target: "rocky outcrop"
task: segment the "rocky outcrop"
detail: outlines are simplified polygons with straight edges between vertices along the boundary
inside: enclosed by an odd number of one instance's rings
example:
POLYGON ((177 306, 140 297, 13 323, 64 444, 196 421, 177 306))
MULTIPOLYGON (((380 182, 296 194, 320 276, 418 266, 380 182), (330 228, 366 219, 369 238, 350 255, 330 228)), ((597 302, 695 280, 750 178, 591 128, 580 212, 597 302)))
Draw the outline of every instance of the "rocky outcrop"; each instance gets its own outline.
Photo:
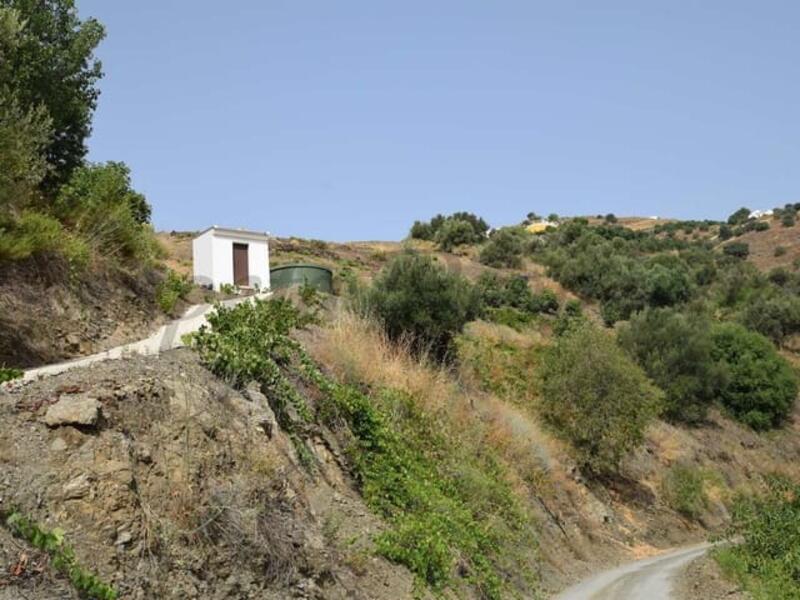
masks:
POLYGON ((85 394, 64 395, 55 403, 48 407, 42 421, 50 427, 56 427, 66 425, 95 426, 100 416, 101 404, 98 400, 85 394))

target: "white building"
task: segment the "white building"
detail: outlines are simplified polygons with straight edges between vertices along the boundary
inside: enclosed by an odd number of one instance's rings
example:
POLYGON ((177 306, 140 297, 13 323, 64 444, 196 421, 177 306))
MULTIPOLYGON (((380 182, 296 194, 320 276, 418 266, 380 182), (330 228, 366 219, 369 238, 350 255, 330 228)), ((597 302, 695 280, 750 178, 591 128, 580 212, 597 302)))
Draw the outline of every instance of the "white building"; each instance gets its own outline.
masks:
POLYGON ((268 289, 270 285, 268 234, 238 229, 212 226, 199 234, 193 241, 193 270, 195 283, 217 290, 224 284, 262 289, 268 289))

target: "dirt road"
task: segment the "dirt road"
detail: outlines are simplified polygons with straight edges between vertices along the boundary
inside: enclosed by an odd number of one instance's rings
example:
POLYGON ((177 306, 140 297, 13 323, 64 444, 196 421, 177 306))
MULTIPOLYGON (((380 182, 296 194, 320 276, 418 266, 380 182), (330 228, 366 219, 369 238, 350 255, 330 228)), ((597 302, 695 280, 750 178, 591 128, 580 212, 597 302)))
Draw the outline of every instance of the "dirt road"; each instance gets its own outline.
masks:
POLYGON ((673 585, 675 578, 691 561, 705 553, 712 546, 706 543, 673 551, 665 554, 633 562, 611 570, 600 573, 560 594, 555 600, 674 600, 673 585))

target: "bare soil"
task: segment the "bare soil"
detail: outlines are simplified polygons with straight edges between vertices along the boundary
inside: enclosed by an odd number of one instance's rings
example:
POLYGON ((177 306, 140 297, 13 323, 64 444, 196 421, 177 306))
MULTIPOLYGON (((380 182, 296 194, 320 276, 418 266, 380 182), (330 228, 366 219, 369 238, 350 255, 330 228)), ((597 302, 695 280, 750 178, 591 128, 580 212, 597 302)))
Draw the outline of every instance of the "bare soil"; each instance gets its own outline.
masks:
POLYGON ((693 561, 675 584, 675 592, 677 600, 750 600, 751 596, 742 590, 738 585, 727 580, 721 572, 719 567, 712 557, 706 555, 693 561))
POLYGON ((157 271, 148 268, 133 272, 96 264, 84 273, 71 273, 67 264, 59 257, 40 257, 0 265, 0 364, 21 368, 31 367, 89 354, 143 338, 167 320, 155 301, 155 289, 163 276, 157 271))
MULTIPOLYGON (((269 434, 260 418, 270 410, 255 396, 246 397, 219 381, 198 364, 192 351, 180 350, 149 358, 137 357, 95 365, 0 393, 0 510, 18 509, 47 529, 62 528, 80 563, 117 587, 123 598, 261 598, 390 599, 412 597, 414 582, 409 571, 374 556, 371 539, 383 525, 364 505, 342 466, 342 452, 330 432, 318 431, 312 436, 316 468, 315 475, 301 467, 290 440, 277 428, 269 434), (101 403, 101 417, 95 426, 46 426, 41 420, 50 405, 79 397, 93 397, 101 403)), ((46 557, 0 528, 0 599, 27 598, 38 600, 76 597, 63 578, 53 570, 46 557)))

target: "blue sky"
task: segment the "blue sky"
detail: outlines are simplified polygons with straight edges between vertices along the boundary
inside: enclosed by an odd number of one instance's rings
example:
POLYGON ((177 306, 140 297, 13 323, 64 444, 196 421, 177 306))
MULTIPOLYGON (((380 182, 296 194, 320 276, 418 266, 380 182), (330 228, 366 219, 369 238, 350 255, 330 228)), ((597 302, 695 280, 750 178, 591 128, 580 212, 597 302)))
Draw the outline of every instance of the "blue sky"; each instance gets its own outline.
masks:
POLYGON ((135 185, 149 197, 158 229, 197 229, 213 224, 257 228, 280 236, 295 235, 333 240, 402 238, 413 220, 458 210, 476 211, 495 226, 519 221, 526 213, 660 215, 690 218, 722 218, 741 205, 762 209, 800 200, 800 2, 666 1, 405 0, 399 3, 370 0, 238 0, 231 2, 152 0, 129 2, 78 0, 81 16, 96 16, 107 26, 108 36, 97 52, 106 71, 90 149, 91 160, 125 160, 133 170, 135 185))

